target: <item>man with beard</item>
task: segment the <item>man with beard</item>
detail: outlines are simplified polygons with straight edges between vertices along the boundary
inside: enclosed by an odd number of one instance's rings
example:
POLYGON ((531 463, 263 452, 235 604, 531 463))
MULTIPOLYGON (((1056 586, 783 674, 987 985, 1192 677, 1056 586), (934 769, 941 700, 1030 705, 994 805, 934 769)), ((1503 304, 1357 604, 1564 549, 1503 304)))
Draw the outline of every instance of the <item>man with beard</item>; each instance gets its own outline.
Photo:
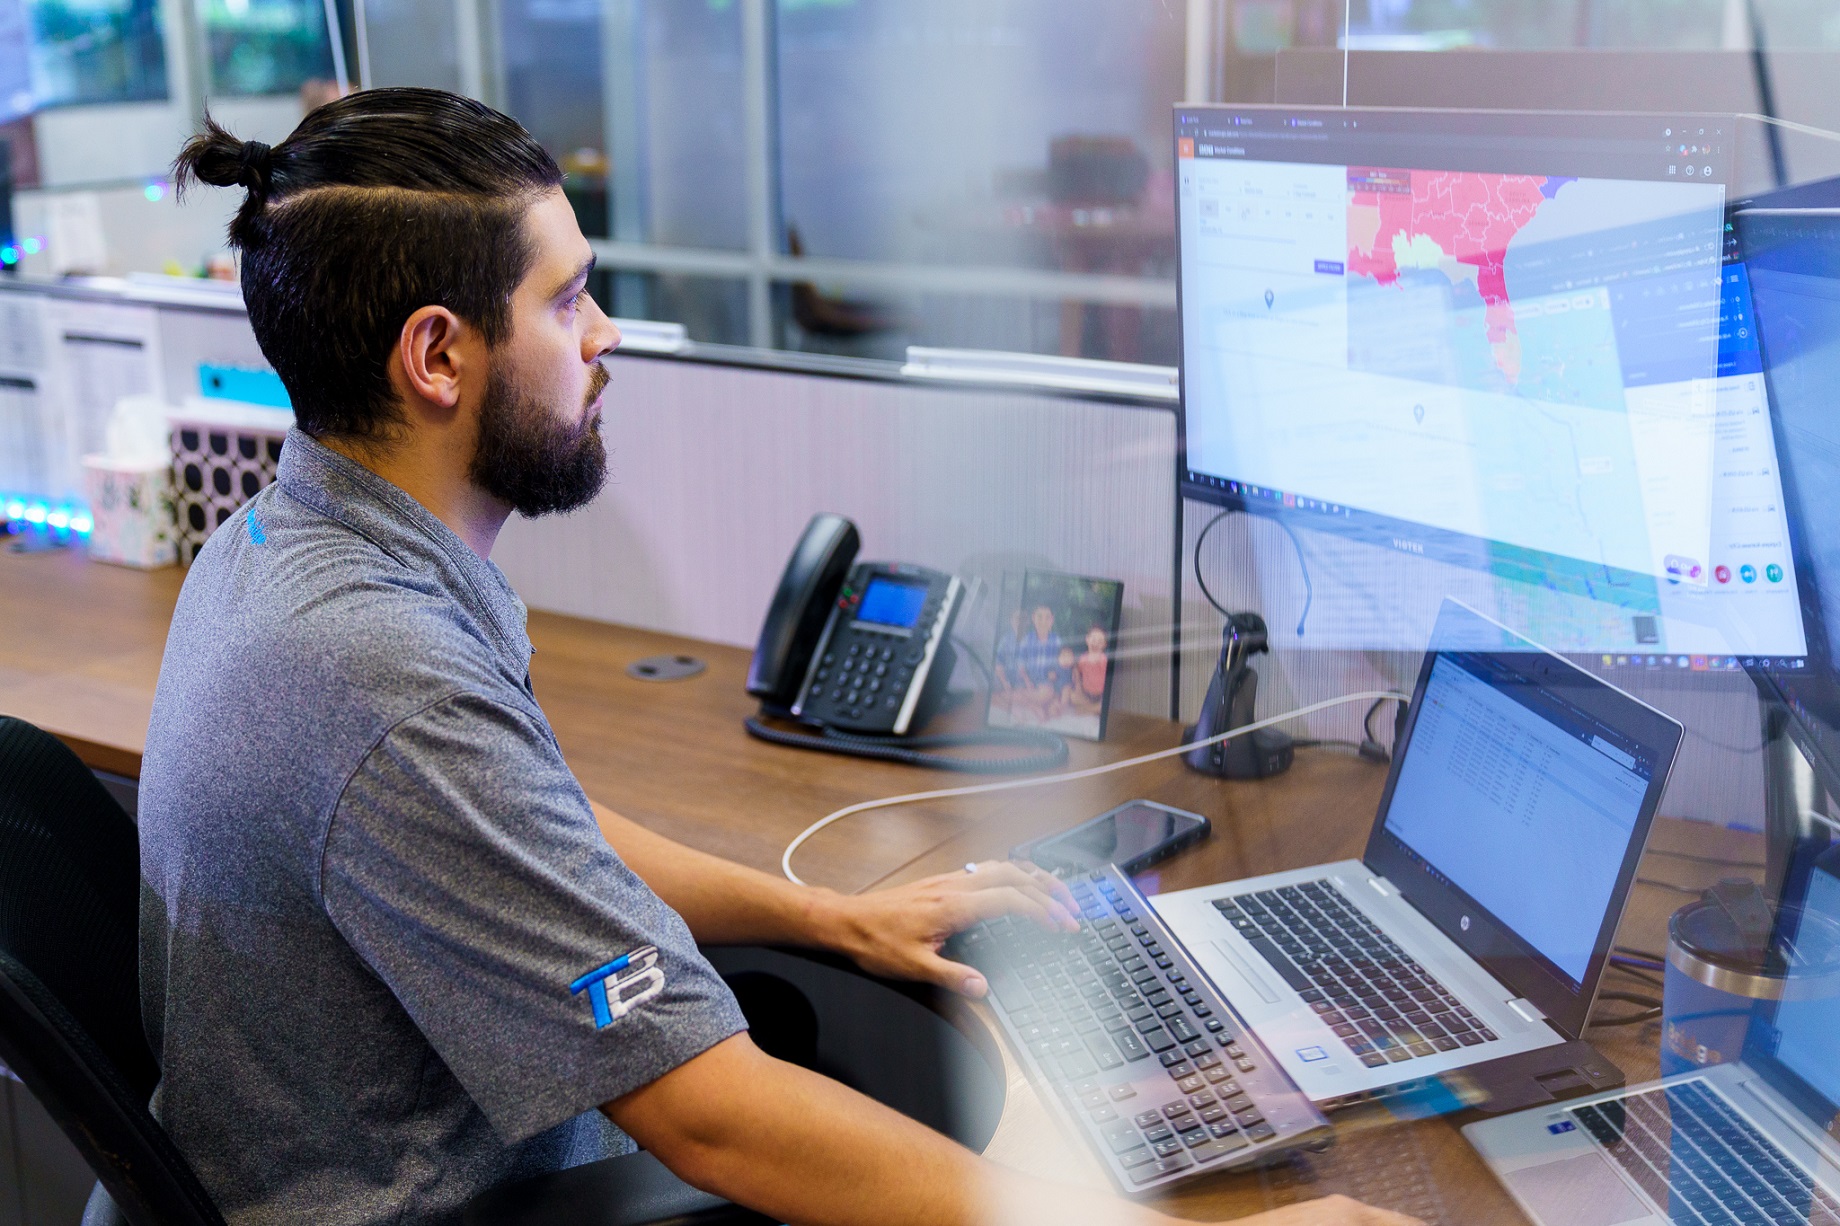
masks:
MULTIPOLYGON (((1016 911, 1052 927, 1073 926, 1057 884, 1010 864, 851 898, 799 887, 674 844, 589 801, 567 767, 530 685, 524 608, 488 555, 506 517, 567 511, 590 500, 602 485, 601 360, 620 338, 585 288, 593 263, 548 154, 515 122, 470 100, 431 90, 370 90, 320 106, 278 147, 239 141, 212 123, 179 156, 176 179, 246 189, 230 229, 252 327, 296 409, 276 480, 215 532, 187 575, 166 648, 141 776, 143 1017, 164 1074, 152 1108, 232 1223, 451 1223, 483 1188, 642 1145, 689 1182, 792 1222, 972 1222, 997 1202, 1061 1221, 1155 1221, 1157 1215, 1004 1173, 922 1126, 753 1046, 732 995, 697 951, 697 942, 793 942, 845 952, 867 968, 981 994, 982 978, 938 954, 944 937, 978 918, 1016 911)), ((1310 1212, 1363 1221, 1346 1202, 1310 1212)))

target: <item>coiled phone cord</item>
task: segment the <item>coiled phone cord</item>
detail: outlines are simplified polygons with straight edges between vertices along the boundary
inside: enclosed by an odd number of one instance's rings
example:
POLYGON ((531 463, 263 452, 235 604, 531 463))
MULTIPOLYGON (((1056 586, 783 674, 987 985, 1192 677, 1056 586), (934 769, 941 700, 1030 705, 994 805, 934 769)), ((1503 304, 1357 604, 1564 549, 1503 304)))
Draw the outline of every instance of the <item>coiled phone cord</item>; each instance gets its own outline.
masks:
MULTIPOLYGON (((1212 737, 1129 759, 1064 773, 911 793, 861 802, 841 808, 805 828, 786 846, 780 862, 784 876, 794 884, 807 885, 792 869, 792 857, 810 838, 837 822, 861 812, 919 802, 1035 787, 1090 778, 1186 753, 1340 705, 1389 698, 1409 703, 1411 696, 1393 691, 1368 690, 1331 698, 1217 734, 1212 737)), ((751 734, 771 733, 766 739, 796 735, 765 728, 755 729, 756 720, 747 720, 751 734)), ((1006 761, 1003 770, 1016 769, 1006 761)))
POLYGON ((745 720, 746 730, 756 738, 775 744, 970 773, 1024 773, 1050 770, 1065 763, 1069 754, 1064 740, 1055 734, 1029 729, 989 729, 973 732, 895 737, 860 736, 826 729, 816 734, 771 728, 752 715, 745 720), (1033 752, 1025 756, 978 758, 943 754, 929 751, 974 745, 985 746, 1012 746, 1033 752))

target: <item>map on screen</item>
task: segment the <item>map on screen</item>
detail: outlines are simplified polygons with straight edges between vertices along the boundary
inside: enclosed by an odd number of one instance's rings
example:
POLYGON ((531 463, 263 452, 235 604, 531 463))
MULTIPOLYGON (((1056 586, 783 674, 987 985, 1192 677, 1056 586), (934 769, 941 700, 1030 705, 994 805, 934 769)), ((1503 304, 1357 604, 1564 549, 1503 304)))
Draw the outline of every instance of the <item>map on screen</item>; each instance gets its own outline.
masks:
MULTIPOLYGON (((1676 159, 1623 176, 1442 168, 1360 158, 1358 139, 1287 149, 1274 136, 1271 159, 1243 143, 1179 142, 1185 480, 1251 507, 1311 513, 1298 522, 1495 576, 1502 583, 1498 612, 1555 649, 1798 653, 1802 647, 1768 420, 1742 272, 1724 267, 1725 184, 1713 175, 1708 147, 1682 142, 1676 159), (1512 608, 1548 609, 1544 625, 1523 624, 1512 608)), ((1565 159, 1545 146, 1528 169, 1565 159)), ((1427 136, 1425 162, 1438 157, 1438 142, 1427 136)))

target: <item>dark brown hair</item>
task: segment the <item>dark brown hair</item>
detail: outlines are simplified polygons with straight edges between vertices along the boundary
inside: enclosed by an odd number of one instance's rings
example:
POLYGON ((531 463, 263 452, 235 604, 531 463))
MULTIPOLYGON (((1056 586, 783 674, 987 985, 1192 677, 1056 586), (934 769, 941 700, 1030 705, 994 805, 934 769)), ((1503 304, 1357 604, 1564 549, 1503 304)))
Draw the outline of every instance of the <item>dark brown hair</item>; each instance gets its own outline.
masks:
POLYGON ((238 140, 209 118, 176 159, 173 175, 181 193, 193 182, 246 188, 246 196, 229 227, 229 243, 241 253, 243 294, 257 342, 287 388, 299 426, 314 436, 380 438, 399 417, 387 367, 405 321, 422 306, 442 305, 478 329, 491 346, 510 333, 509 301, 532 259, 521 221, 530 201, 563 181, 556 162, 518 122, 472 99, 433 89, 393 88, 362 91, 318 107, 278 146, 238 140))

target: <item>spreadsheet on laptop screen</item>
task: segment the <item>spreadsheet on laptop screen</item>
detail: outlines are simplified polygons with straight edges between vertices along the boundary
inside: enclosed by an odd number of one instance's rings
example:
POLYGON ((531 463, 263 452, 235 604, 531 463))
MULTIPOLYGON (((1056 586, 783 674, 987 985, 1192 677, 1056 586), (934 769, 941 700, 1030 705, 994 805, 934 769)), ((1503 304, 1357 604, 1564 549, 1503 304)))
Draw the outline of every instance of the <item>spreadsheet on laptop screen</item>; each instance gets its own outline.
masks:
POLYGON ((1608 730, 1482 656, 1445 652, 1434 663, 1388 809, 1384 829, 1576 981, 1583 980, 1654 769, 1643 749, 1608 730))

